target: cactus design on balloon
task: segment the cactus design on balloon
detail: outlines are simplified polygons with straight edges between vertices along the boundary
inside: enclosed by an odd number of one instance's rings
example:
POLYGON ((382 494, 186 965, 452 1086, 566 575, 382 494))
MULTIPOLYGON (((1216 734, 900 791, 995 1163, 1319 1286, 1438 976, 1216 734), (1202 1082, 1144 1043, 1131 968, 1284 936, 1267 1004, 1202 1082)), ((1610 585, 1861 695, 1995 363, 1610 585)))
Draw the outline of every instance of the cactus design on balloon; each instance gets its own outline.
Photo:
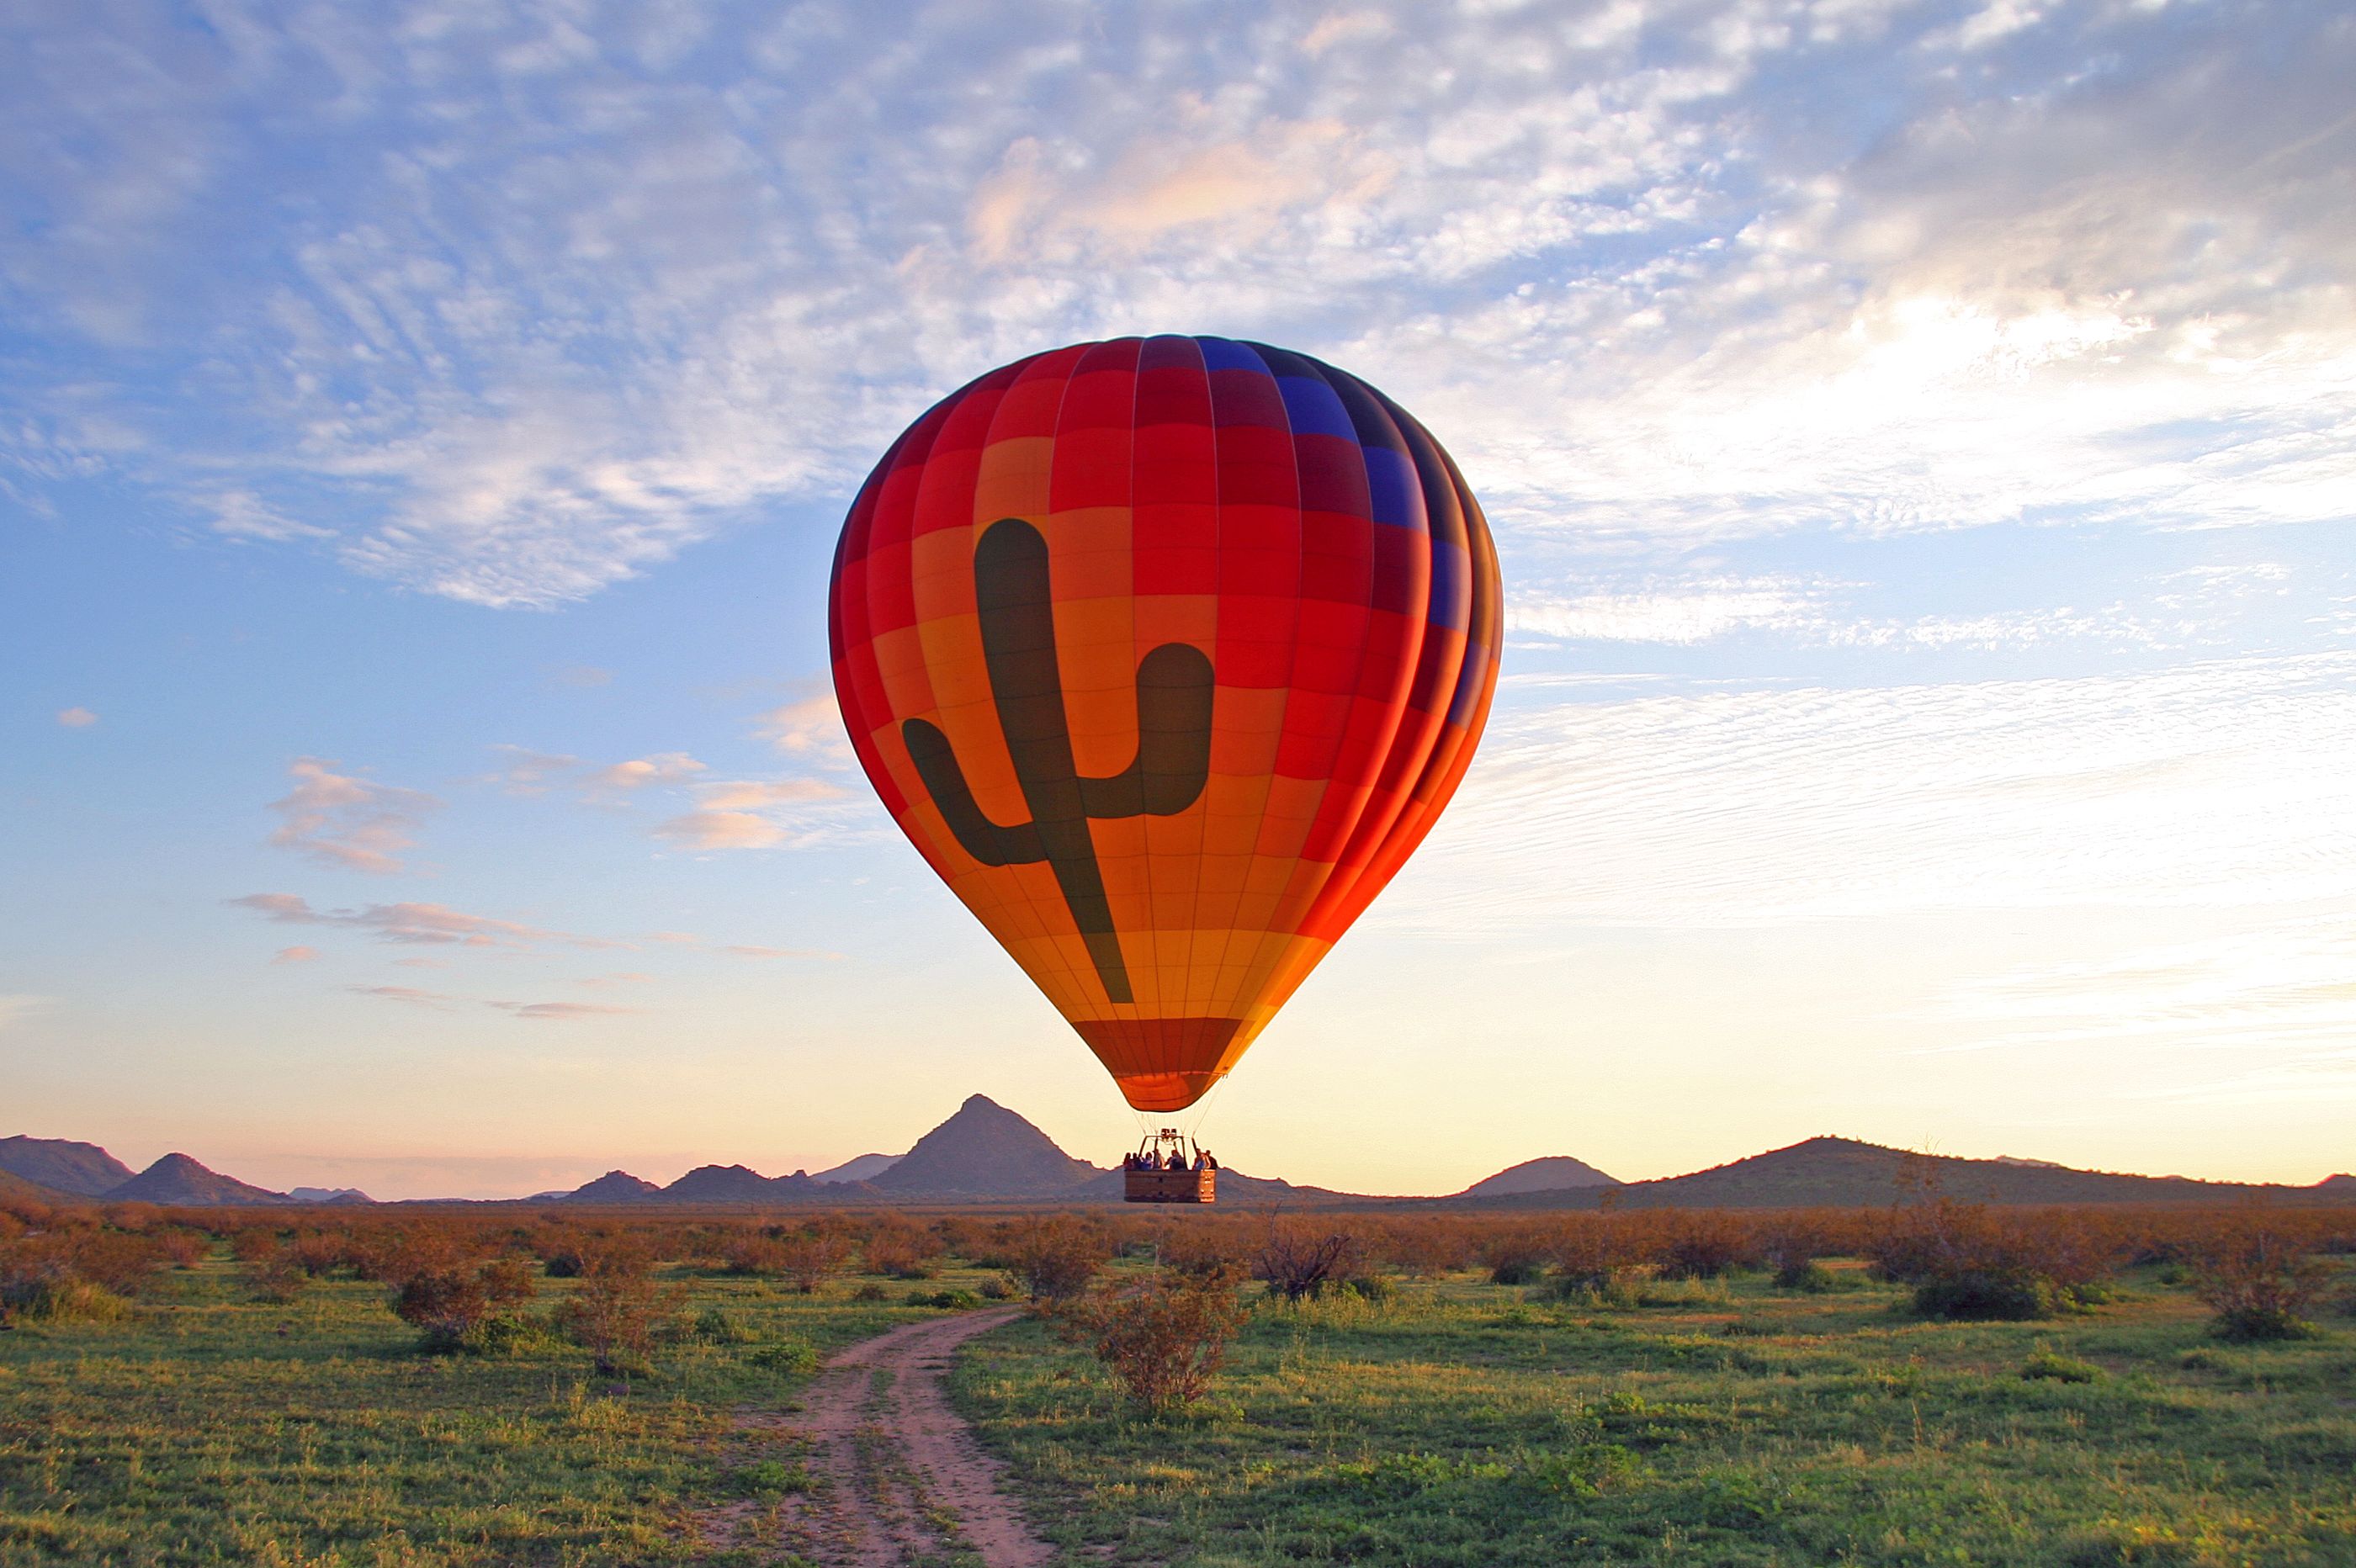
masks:
POLYGON ((1183 814, 1201 797, 1209 773, 1214 667, 1201 650, 1183 643, 1163 644, 1143 656, 1135 673, 1139 745, 1130 766, 1108 777, 1083 778, 1076 763, 1057 657, 1047 543, 1034 527, 1010 517, 985 529, 973 557, 977 611, 995 710, 1031 819, 1005 827, 991 821, 979 805, 948 736, 929 721, 909 719, 901 731, 912 761, 960 847, 985 866, 1048 863, 1110 1001, 1130 1003, 1132 991, 1088 824, 1090 820, 1183 814))

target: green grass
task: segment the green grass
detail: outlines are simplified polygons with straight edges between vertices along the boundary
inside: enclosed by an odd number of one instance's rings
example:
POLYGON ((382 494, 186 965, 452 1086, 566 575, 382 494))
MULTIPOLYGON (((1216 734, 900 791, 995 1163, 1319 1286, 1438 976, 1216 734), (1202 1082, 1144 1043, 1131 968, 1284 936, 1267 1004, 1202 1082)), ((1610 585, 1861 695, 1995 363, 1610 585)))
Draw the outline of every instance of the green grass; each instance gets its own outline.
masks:
POLYGON ((1014 1474, 1044 1531, 1077 1561, 1203 1565, 1339 1563, 1479 1568, 1510 1564, 2356 1564, 2356 1337, 2341 1325, 2315 1340, 2260 1348, 2218 1345, 2190 1296, 2138 1278, 2099 1312, 2034 1324, 1923 1324, 1899 1311, 1900 1293, 1847 1272, 1834 1294, 1778 1294, 1763 1280, 1648 1288, 1622 1308, 1551 1303, 1468 1277, 1404 1287, 1389 1306, 1339 1302, 1258 1309, 1209 1400, 1193 1413, 1159 1423, 1130 1413, 1094 1362, 1031 1325, 994 1338, 959 1362, 957 1396, 1014 1474))
MULTIPOLYGON (((793 1467, 740 1475, 723 1437, 738 1407, 787 1403, 813 1371, 803 1343, 824 1349, 937 1312, 902 1305, 903 1285, 880 1303, 851 1302, 846 1282, 814 1300, 755 1281, 684 1275, 689 1321, 715 1307, 727 1317, 730 1343, 701 1340, 659 1348, 651 1378, 597 1378, 578 1349, 540 1341, 513 1355, 432 1357, 415 1353, 416 1334, 388 1312, 381 1285, 323 1280, 288 1307, 260 1304, 226 1263, 174 1275, 127 1318, 116 1323, 29 1323, 0 1335, 0 1568, 37 1565, 655 1563, 691 1560, 689 1511, 703 1504, 793 1488, 793 1467)), ((544 1310, 570 1286, 544 1281, 535 1309, 544 1310)), ((979 1284, 979 1273, 950 1270, 940 1288, 979 1284)))

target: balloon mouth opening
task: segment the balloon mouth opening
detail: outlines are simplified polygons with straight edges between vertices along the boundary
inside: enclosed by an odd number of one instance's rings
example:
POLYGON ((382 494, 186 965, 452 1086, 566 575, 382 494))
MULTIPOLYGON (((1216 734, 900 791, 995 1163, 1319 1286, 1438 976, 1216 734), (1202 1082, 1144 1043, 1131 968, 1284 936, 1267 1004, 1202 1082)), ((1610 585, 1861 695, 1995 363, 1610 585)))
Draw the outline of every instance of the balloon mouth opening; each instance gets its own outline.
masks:
POLYGON ((1073 1026, 1115 1080, 1130 1105, 1140 1112, 1173 1112, 1191 1106, 1222 1078, 1239 1051, 1237 1037, 1245 1031, 1245 1019, 1227 1017, 1073 1019, 1073 1026))
POLYGON ((1205 1072, 1152 1073, 1117 1078, 1117 1083, 1130 1106, 1141 1112, 1173 1112, 1185 1109, 1199 1101, 1224 1074, 1215 1071, 1205 1072))

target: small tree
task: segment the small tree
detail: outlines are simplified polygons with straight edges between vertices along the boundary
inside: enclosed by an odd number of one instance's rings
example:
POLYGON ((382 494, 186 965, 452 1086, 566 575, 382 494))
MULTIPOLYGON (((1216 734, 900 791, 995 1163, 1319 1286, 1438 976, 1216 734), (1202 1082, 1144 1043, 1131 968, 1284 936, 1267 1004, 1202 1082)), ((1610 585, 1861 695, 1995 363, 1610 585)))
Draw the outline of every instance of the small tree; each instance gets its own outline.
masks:
POLYGON ((1158 1414, 1193 1403, 1205 1392, 1246 1313, 1236 1295, 1237 1274, 1225 1270, 1197 1275, 1165 1270, 1142 1283, 1060 1307, 1058 1315, 1066 1337, 1085 1341, 1133 1402, 1158 1414))
POLYGON ((612 1246, 587 1258, 578 1286, 556 1309, 555 1323, 567 1338, 592 1352, 597 1371, 605 1375, 619 1375, 642 1369, 656 1337, 679 1312, 678 1293, 659 1290, 652 1276, 649 1258, 632 1249, 612 1246))
POLYGON ((2188 1258, 2195 1295, 2215 1313, 2211 1329, 2222 1337, 2241 1341, 2305 1338, 2314 1330, 2300 1316, 2320 1296, 2333 1273, 2323 1260, 2311 1254, 2308 1240, 2287 1225, 2263 1212, 2252 1211, 2214 1222, 2192 1241, 2188 1258))
POLYGON ((1056 1303, 1074 1299, 1084 1293, 1110 1251, 1105 1236, 1094 1227, 1066 1216, 1033 1221, 1013 1239, 1007 1251, 1009 1271, 1034 1302, 1056 1303))
POLYGON ((839 1271, 849 1258, 851 1249, 850 1239, 832 1228, 821 1225, 804 1232, 787 1234, 777 1242, 780 1270, 795 1289, 803 1294, 816 1293, 827 1278, 839 1271))
POLYGON ((421 1330, 423 1349, 434 1352, 452 1352, 477 1342, 487 1325, 505 1308, 529 1299, 534 1292, 530 1275, 518 1260, 503 1257, 477 1261, 447 1244, 411 1246, 392 1268, 393 1295, 391 1305, 395 1316, 421 1330))
POLYGON ((864 1249, 866 1272, 904 1279, 929 1278, 938 1272, 936 1261, 944 1249, 941 1240, 929 1230, 897 1216, 888 1215, 878 1218, 870 1231, 864 1249))
POLYGON ((289 1247, 281 1246, 257 1256, 241 1259, 241 1271, 258 1300, 281 1305, 290 1304, 301 1295, 311 1276, 301 1267, 289 1247))
POLYGON ((1267 1283, 1270 1293, 1291 1304, 1321 1295, 1328 1283, 1338 1283, 1356 1273, 1365 1254, 1360 1236, 1346 1228, 1329 1228, 1272 1215, 1253 1264, 1252 1276, 1267 1283))

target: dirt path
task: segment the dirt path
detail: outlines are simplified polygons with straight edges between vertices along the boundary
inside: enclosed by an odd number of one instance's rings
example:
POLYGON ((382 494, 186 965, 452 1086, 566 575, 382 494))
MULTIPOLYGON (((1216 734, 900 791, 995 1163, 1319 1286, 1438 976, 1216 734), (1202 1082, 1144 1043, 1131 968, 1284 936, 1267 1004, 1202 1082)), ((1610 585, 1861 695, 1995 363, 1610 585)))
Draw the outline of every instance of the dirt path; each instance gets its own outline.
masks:
POLYGON ((979 1563, 984 1568, 1044 1568, 1053 1558, 999 1486, 999 1468, 948 1404, 939 1379, 958 1346, 1013 1318, 1013 1309, 993 1309, 905 1325, 839 1352, 793 1412, 748 1412, 738 1421, 744 1460, 757 1467, 766 1461, 783 1468, 787 1490, 776 1499, 749 1499, 710 1511, 698 1521, 702 1541, 712 1551, 748 1552, 759 1559, 798 1557, 831 1568, 888 1568, 979 1563))

